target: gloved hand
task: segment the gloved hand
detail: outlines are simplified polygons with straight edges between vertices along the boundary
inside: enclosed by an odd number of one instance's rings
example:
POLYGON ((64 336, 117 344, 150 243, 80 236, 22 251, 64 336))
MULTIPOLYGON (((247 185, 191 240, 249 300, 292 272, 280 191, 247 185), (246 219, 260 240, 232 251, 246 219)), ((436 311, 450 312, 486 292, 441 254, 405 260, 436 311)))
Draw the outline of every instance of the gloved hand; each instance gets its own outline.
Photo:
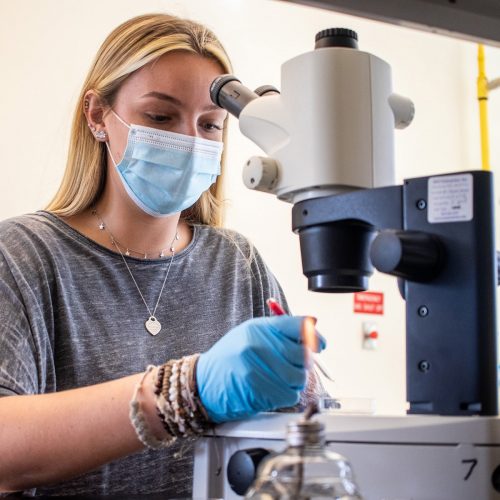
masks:
MULTIPOLYGON (((215 423, 245 418, 259 412, 292 406, 298 402, 300 392, 304 389, 307 376, 305 361, 305 349, 301 342, 301 325, 304 318, 284 315, 251 319, 232 329, 206 352, 201 355, 197 363, 196 378, 200 398, 211 420, 215 423)), ((326 346, 325 340, 318 334, 320 351, 326 346)))

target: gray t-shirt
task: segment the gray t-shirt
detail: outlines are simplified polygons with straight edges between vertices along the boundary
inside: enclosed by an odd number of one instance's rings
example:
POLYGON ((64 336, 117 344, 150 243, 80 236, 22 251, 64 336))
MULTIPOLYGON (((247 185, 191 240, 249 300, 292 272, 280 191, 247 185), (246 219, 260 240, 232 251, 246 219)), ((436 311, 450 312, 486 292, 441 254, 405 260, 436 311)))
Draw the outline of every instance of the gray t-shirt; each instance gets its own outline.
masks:
MULTIPOLYGON (((269 296, 276 297, 286 305, 281 288, 257 252, 250 261, 251 244, 237 232, 202 226, 193 226, 193 238, 188 247, 174 257, 166 284, 156 314, 163 330, 154 338, 145 330, 144 323, 149 315, 120 255, 90 240, 50 213, 40 212, 18 217, 0 223, 0 396, 45 393, 95 384, 143 371, 148 364, 161 364, 167 360, 207 350, 231 328, 250 318, 269 314, 265 302, 269 296)), ((116 461, 80 477, 56 485, 37 489, 36 494, 105 494, 166 492, 166 496, 181 497, 191 496, 192 476, 193 442, 180 440, 169 449, 158 451, 147 450, 116 461)), ((169 259, 143 260, 127 256, 127 262, 148 305, 152 310, 161 289, 169 259)))

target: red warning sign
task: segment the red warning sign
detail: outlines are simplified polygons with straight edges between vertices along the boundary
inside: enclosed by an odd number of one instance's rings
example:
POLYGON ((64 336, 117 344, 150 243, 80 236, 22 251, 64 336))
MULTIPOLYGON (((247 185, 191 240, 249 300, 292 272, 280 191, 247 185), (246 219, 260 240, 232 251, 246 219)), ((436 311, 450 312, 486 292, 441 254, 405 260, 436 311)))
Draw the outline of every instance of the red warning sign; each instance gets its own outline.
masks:
POLYGON ((384 294, 381 292, 359 292, 354 294, 354 312, 357 313, 377 314, 382 315, 384 312, 384 294))

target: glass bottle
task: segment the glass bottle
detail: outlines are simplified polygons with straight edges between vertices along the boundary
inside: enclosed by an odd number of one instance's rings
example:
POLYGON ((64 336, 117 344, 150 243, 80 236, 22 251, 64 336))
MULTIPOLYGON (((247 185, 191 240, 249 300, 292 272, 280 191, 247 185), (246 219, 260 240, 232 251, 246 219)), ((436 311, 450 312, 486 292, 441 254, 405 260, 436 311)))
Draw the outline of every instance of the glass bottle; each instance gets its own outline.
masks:
POLYGON ((355 481, 351 467, 346 458, 325 448, 325 433, 323 424, 315 420, 303 420, 289 423, 287 427, 287 448, 281 453, 271 454, 260 464, 255 481, 245 495, 245 499, 260 500, 318 500, 322 499, 351 500, 358 500, 362 499, 355 481))

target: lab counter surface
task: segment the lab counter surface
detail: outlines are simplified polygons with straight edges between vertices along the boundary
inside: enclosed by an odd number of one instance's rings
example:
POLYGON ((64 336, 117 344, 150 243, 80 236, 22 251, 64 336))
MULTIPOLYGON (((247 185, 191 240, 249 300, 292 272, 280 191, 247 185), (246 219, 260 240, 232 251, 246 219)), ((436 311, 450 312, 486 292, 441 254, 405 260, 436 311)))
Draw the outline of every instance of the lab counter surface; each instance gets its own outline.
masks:
MULTIPOLYGON (((500 417, 413 415, 386 416, 380 415, 344 415, 333 413, 322 413, 314 417, 325 425, 326 448, 348 458, 354 470, 356 479, 364 500, 500 500, 500 417)), ((232 456, 239 451, 259 449, 279 451, 285 448, 285 434, 288 422, 299 419, 298 414, 261 414, 245 421, 227 423, 217 427, 217 434, 199 439, 196 443, 193 492, 195 498, 220 497, 229 500, 240 498, 233 490, 227 478, 227 467, 232 456), (216 474, 219 466, 225 474, 216 474)))

